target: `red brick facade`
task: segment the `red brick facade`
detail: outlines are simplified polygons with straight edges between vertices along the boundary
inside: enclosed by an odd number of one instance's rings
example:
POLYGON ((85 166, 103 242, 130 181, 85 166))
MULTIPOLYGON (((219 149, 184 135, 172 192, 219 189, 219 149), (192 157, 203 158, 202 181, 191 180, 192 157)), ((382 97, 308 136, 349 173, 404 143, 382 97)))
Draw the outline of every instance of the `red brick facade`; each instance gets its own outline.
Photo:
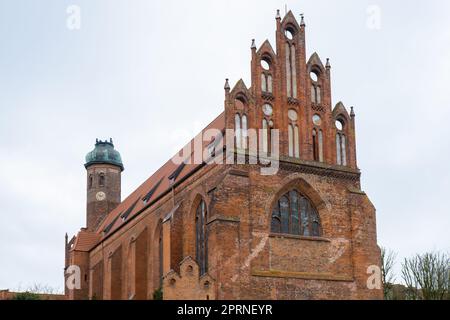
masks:
MULTIPOLYGON (((329 61, 325 67, 316 53, 307 60, 305 45, 305 25, 302 19, 299 25, 290 11, 284 18, 276 16, 276 52, 267 40, 259 49, 252 45, 251 85, 248 89, 241 79, 232 89, 226 82, 224 112, 206 129, 235 129, 237 113, 243 123, 245 116, 248 129, 268 129, 268 153, 272 154, 271 129, 279 129, 279 168, 275 175, 261 175, 263 164, 250 162, 251 152, 245 150, 251 140, 243 142, 244 147, 226 151, 230 153, 248 154, 245 164, 218 164, 178 165, 168 162, 133 193, 106 216, 102 222, 86 222, 99 227, 84 229, 67 244, 66 267, 75 264, 81 267, 81 290, 65 290, 70 299, 152 299, 156 290, 162 287, 164 299, 382 299, 382 290, 368 288, 368 267, 380 265, 380 251, 377 245, 375 209, 360 185, 360 172, 356 163, 355 118, 353 111, 349 114, 341 102, 332 108, 329 61), (271 226, 274 209, 281 197, 293 189, 307 199, 320 218, 320 235, 312 236, 274 232, 271 226), (205 230, 207 247, 207 271, 201 275, 198 258, 198 206, 203 200, 206 206, 205 230), (269 63, 268 70, 262 68, 261 59, 269 63), (264 104, 269 104, 272 112, 262 110, 264 104), (310 78, 311 71, 318 77, 316 82, 310 78), (343 126, 339 130, 335 124, 337 120, 343 126)), ((118 181, 115 177, 105 190, 107 199, 115 199, 118 181)), ((266 138, 262 134, 257 141, 260 148, 266 138)), ((108 165, 97 164, 95 170, 108 169, 108 165)))

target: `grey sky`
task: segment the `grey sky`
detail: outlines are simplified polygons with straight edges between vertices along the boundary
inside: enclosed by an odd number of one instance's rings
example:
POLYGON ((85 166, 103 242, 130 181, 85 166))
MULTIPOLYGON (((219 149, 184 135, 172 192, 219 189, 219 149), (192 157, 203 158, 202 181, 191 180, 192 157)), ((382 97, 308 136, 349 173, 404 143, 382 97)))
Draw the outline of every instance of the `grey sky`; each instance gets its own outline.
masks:
POLYGON ((275 12, 278 7, 284 15, 284 4, 298 16, 304 12, 307 26, 307 51, 310 56, 316 50, 323 60, 331 58, 334 104, 342 100, 347 107, 354 106, 357 118, 358 163, 363 173, 362 184, 377 209, 379 243, 399 252, 399 258, 428 250, 450 250, 450 210, 446 201, 450 187, 450 127, 448 123, 450 112, 450 3, 446 1, 320 1, 316 0, 300 1, 206 1, 80 0, 62 1, 0 0, 0 267, 0 288, 23 288, 34 283, 40 283, 63 289, 64 232, 74 235, 85 222, 85 182, 84 155, 92 149, 96 138, 112 138, 124 161, 122 198, 126 196, 171 156, 181 146, 223 110, 223 83, 227 76, 233 84, 241 77, 250 85, 250 40, 255 37, 258 47, 267 38, 274 44, 275 12), (81 29, 72 31, 66 28, 67 8, 71 3, 81 7, 81 29), (377 5, 381 10, 380 30, 367 28, 367 7, 377 5))

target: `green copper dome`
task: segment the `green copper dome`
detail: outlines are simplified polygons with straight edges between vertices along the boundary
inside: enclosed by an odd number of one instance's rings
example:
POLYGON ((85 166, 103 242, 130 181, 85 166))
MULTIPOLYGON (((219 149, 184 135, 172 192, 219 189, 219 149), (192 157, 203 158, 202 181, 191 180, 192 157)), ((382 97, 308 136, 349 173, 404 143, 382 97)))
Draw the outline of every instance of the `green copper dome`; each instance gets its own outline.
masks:
POLYGON ((96 164, 109 164, 114 165, 120 167, 123 172, 124 168, 120 154, 114 147, 112 140, 108 141, 102 141, 97 139, 94 150, 93 150, 86 155, 86 161, 85 166, 86 168, 91 165, 96 164))

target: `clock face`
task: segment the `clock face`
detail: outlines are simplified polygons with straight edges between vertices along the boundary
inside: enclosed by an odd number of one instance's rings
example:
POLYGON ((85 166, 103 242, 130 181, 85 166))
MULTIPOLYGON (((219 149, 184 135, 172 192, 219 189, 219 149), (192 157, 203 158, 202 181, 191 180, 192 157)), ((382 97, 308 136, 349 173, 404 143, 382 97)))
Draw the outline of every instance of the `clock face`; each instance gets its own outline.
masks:
POLYGON ((96 198, 98 201, 102 201, 106 198, 106 194, 103 192, 101 191, 96 194, 96 198))
POLYGON ((267 116, 271 116, 273 112, 272 106, 268 104, 264 104, 262 110, 263 108, 263 113, 267 116))

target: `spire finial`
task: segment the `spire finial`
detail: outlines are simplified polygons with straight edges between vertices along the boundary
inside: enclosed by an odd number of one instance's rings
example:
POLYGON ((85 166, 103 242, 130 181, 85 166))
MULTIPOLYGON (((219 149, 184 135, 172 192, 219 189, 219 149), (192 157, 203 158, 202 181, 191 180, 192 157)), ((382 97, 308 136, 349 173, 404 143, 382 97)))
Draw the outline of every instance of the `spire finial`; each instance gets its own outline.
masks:
POLYGON ((225 86, 224 87, 225 91, 229 91, 230 89, 229 80, 230 79, 226 78, 225 86))
POLYGON ((256 46, 255 39, 252 39, 251 49, 256 49, 256 46))
POLYGON ((330 59, 328 58, 327 57, 326 68, 327 69, 329 70, 331 67, 330 63, 330 59))
POLYGON ((301 19, 301 21, 300 26, 304 27, 305 25, 304 16, 303 12, 301 15, 300 13, 301 19))
POLYGON ((280 10, 281 9, 277 9, 276 18, 277 19, 281 19, 280 10))
POLYGON ((113 140, 110 136, 110 143, 113 144, 113 140))
POLYGON ((353 118, 355 117, 354 108, 352 105, 351 108, 350 116, 353 118))

